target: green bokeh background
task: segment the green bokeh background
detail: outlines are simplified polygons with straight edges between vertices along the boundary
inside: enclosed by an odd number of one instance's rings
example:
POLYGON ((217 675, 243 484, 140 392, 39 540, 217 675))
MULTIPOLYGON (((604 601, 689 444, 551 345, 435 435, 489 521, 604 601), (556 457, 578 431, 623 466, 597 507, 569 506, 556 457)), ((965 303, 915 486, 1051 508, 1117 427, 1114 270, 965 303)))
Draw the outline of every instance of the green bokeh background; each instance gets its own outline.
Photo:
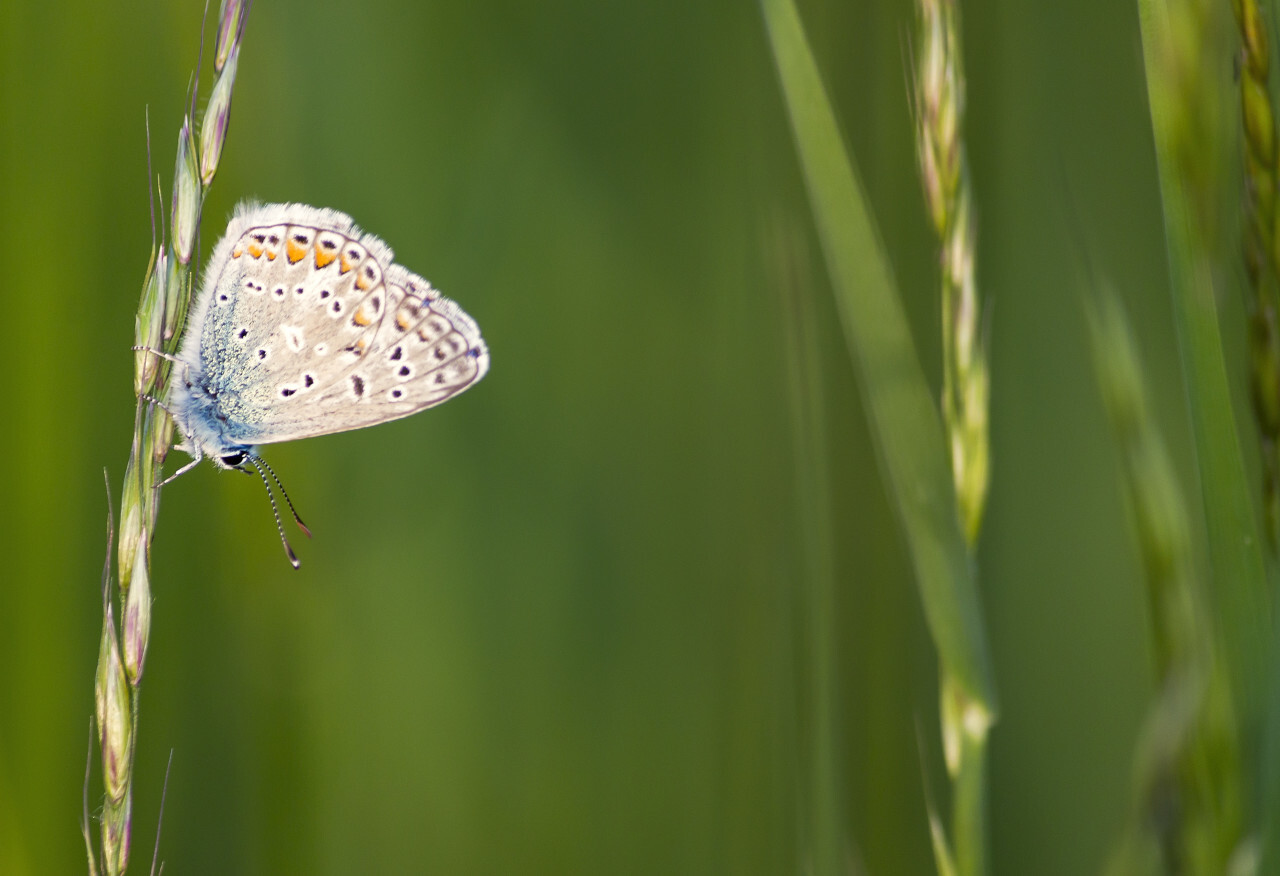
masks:
MULTIPOLYGON (((165 489, 153 555, 154 615, 138 733, 133 873, 148 870, 166 764, 173 752, 160 852, 168 873, 789 873, 804 869, 803 761, 810 736, 803 527, 795 479, 806 464, 794 440, 782 283, 811 298, 818 316, 836 585, 837 780, 852 861, 876 874, 931 873, 924 788, 946 802, 937 734, 935 659, 831 302, 757 5, 739 0, 668 3, 259 0, 248 22, 223 165, 206 205, 201 251, 208 252, 237 199, 294 200, 346 210, 478 319, 493 354, 485 382, 443 408, 383 427, 269 448, 268 455, 315 534, 296 573, 285 562, 259 485, 207 465, 165 489)), ((979 280, 992 309, 992 489, 978 565, 1003 712, 991 742, 990 821, 994 873, 1078 874, 1097 871, 1125 819, 1135 735, 1151 695, 1138 567, 1088 352, 1078 272, 1081 240, 1123 294, 1144 352, 1157 410, 1184 474, 1191 470, 1168 302, 1162 233, 1134 4, 1099 0, 1051 4, 965 0, 970 156, 980 219, 979 280)), ((155 169, 168 193, 174 144, 201 30, 199 4, 153 0, 106 3, 0 2, 0 223, 3 403, 0 491, 0 875, 83 872, 78 822, 100 625, 99 582, 105 546, 104 466, 117 501, 132 426, 132 322, 150 243, 144 111, 149 107, 155 169)), ((937 259, 915 171, 908 93, 912 3, 809 0, 800 9, 870 196, 931 379, 938 381, 937 259)), ((1223 321, 1235 356, 1242 322, 1231 298, 1223 321)))

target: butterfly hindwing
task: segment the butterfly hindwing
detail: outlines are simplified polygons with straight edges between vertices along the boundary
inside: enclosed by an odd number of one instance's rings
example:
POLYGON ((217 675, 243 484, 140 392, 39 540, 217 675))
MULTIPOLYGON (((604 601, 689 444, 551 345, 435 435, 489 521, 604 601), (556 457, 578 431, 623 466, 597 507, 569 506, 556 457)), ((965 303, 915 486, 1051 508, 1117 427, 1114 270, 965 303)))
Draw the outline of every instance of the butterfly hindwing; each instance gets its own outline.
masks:
POLYGON ((475 322, 453 302, 439 295, 426 281, 393 262, 393 252, 378 238, 360 233, 350 219, 336 212, 291 205, 275 205, 253 209, 236 220, 215 255, 224 254, 208 301, 202 303, 201 358, 223 414, 246 443, 270 443, 364 427, 408 415, 444 401, 481 379, 488 369, 488 353, 475 322))

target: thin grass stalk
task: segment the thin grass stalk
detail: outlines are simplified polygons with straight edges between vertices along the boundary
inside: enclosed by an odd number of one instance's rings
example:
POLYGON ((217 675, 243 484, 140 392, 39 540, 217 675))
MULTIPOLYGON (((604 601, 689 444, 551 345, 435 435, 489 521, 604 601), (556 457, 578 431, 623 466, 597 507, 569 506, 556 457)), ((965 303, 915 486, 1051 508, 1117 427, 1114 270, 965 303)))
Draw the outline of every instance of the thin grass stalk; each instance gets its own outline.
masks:
MULTIPOLYGON (((979 872, 983 865, 982 751, 997 710, 994 681, 969 550, 957 518, 957 495, 948 461, 947 440, 913 344, 902 307, 854 165, 846 151, 793 0, 762 0, 764 17, 845 338, 867 402, 872 435, 891 500, 904 529, 928 626, 938 651, 944 687, 944 739, 949 749, 954 741, 966 771, 957 773, 954 818, 966 845, 960 852, 971 872, 979 872)), ((947 872, 948 856, 939 856, 940 870, 947 872)))
POLYGON ((969 557, 958 526, 943 429, 914 347, 902 307, 853 166, 848 157, 797 12, 792 0, 762 0, 765 20, 845 338, 868 404, 871 430, 892 503, 903 526, 927 620, 942 661, 953 674, 967 701, 965 722, 991 722, 996 712, 996 697, 985 633, 969 557))
POLYGON ((1138 743, 1134 776, 1134 800, 1128 828, 1109 865, 1113 874, 1168 873, 1209 876, 1238 872, 1248 846, 1242 842, 1244 813, 1239 755, 1228 681, 1219 658, 1211 614, 1205 608, 1201 583, 1197 580, 1186 507, 1167 449, 1147 405, 1148 394, 1131 333, 1114 293, 1100 293, 1089 313, 1095 370, 1118 450, 1124 494, 1140 552, 1157 691, 1138 743))
POLYGON ((127 871, 132 831, 132 793, 140 693, 151 621, 150 546, 158 512, 158 478, 171 443, 173 425, 166 411, 153 400, 162 397, 170 375, 170 362, 155 353, 175 354, 185 322, 194 278, 193 256, 202 203, 215 175, 225 140, 239 51, 250 0, 222 0, 215 49, 215 78, 196 142, 189 111, 179 132, 168 243, 153 244, 135 325, 135 427, 122 492, 117 562, 118 580, 117 600, 123 617, 117 626, 115 605, 107 596, 95 688, 96 714, 105 792, 100 832, 102 871, 111 876, 127 871))
POLYGON ((1241 751, 1259 751, 1260 717, 1266 695, 1271 617, 1271 600, 1259 534, 1243 466, 1218 325, 1213 250, 1216 187, 1212 172, 1217 163, 1210 123, 1221 98, 1206 71, 1214 68, 1211 9, 1198 0, 1138 0, 1142 42, 1170 268, 1173 309, 1195 447, 1212 571, 1211 603, 1231 686, 1230 700, 1237 712, 1241 751))
POLYGON ((920 45, 915 85, 917 148, 926 203, 940 243, 943 374, 942 412, 948 436, 958 512, 967 542, 974 546, 980 531, 989 481, 988 368, 977 294, 974 209, 963 132, 966 87, 963 66, 959 13, 956 0, 918 0, 920 45))
MULTIPOLYGON (((989 380, 985 345, 980 326, 975 265, 975 228, 971 190, 963 136, 965 85, 958 4, 953 0, 917 0, 920 23, 915 88, 917 151, 927 207, 940 243, 943 383, 941 409, 949 446, 957 515, 971 555, 975 552, 988 490, 989 454, 988 404, 989 380)), ((951 843, 947 842, 937 817, 931 813, 934 851, 940 873, 975 876, 986 872, 985 763, 989 726, 985 721, 965 726, 966 704, 963 690, 941 666, 940 704, 945 760, 952 783, 951 843)))

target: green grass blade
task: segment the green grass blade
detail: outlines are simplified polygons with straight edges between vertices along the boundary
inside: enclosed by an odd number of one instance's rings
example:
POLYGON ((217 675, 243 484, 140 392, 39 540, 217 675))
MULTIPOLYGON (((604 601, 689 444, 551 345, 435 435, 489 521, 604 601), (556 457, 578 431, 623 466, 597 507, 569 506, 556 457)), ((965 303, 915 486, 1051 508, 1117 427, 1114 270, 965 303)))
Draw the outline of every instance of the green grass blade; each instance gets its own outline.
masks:
POLYGON ((952 675, 978 719, 988 721, 995 712, 995 691, 974 578, 956 518, 955 500, 940 417, 927 386, 898 296, 871 220, 862 189, 844 146, 792 0, 762 0, 764 15, 845 334, 866 396, 876 444, 891 496, 903 524, 926 615, 945 672, 952 675))
POLYGON ((1187 50, 1188 14, 1183 5, 1160 0, 1139 0, 1145 67, 1165 225, 1176 328, 1194 438, 1212 568, 1213 600, 1242 728, 1255 727, 1265 694, 1270 616, 1268 586, 1258 529, 1243 465, 1220 336, 1208 232, 1200 221, 1192 184, 1198 163, 1210 161, 1204 145, 1196 140, 1197 94, 1192 90, 1204 59, 1187 50))

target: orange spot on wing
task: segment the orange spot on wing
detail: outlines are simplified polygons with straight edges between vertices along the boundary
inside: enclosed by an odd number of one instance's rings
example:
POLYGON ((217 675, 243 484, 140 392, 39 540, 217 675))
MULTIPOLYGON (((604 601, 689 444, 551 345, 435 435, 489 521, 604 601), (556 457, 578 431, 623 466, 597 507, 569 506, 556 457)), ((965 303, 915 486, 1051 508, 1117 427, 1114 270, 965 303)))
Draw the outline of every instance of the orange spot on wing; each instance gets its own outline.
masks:
POLYGON ((247 248, 250 255, 257 260, 263 253, 263 248, 255 243, 250 243, 247 248))
POLYGON ((353 317, 353 323, 359 326, 366 326, 370 325, 372 320, 366 315, 363 305, 357 309, 357 310, 353 317))
POLYGON ((265 253, 269 261, 274 261, 278 254, 273 250, 266 250, 265 253))
POLYGON ((355 281, 355 286, 362 291, 366 291, 372 286, 372 282, 363 274, 359 274, 355 281))
POLYGON ((239 258, 243 253, 243 247, 237 246, 232 253, 232 258, 239 258))
POLYGON ((306 248, 298 244, 291 239, 286 244, 286 251, 288 260, 290 264, 294 264, 303 258, 306 253, 306 248))
POLYGON ((333 262, 336 257, 333 253, 325 251, 317 246, 316 253, 316 265, 317 269, 324 268, 333 262))
POLYGON ((408 329, 410 325, 410 320, 402 311, 396 315, 396 324, 399 329, 403 331, 408 329))
POLYGON ((348 259, 348 258, 344 252, 340 258, 340 272, 344 274, 350 271, 354 265, 352 261, 348 259))

